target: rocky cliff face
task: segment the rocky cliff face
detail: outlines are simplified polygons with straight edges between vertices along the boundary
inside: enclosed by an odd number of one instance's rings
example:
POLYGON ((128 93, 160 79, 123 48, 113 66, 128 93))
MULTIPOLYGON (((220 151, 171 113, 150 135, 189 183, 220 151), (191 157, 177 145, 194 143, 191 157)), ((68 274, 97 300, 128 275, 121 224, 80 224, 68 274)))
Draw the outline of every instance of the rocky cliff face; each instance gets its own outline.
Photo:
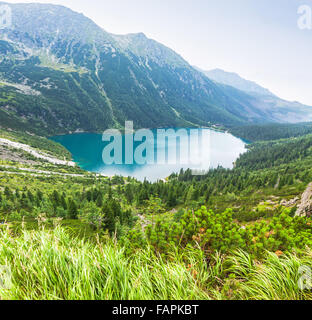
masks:
POLYGON ((302 195, 300 203, 296 212, 296 216, 311 216, 312 214, 312 183, 310 183, 305 191, 302 195))

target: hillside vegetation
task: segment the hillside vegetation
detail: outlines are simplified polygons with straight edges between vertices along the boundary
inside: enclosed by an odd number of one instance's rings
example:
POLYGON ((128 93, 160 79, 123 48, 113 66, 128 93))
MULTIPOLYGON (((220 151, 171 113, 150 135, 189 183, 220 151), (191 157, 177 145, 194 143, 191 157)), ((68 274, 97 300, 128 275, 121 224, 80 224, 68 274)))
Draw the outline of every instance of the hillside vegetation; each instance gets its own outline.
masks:
POLYGON ((268 141, 273 140, 284 139, 306 135, 312 133, 312 123, 301 123, 297 124, 264 124, 243 126, 231 128, 230 131, 232 134, 240 137, 245 140, 254 142, 259 141, 268 141))
POLYGON ((298 284, 301 266, 311 266, 312 224, 311 212, 308 207, 303 216, 295 216, 302 194, 312 180, 311 134, 295 138, 256 143, 249 146, 249 151, 239 158, 233 170, 218 168, 203 176, 192 176, 190 170, 171 175, 168 180, 154 183, 121 177, 103 177, 72 168, 38 165, 35 174, 28 172, 16 164, 3 161, 0 167, 0 216, 3 223, 0 234, 0 262, 12 270, 12 290, 0 290, 1 299, 311 299, 310 291, 301 290, 298 284), (26 272, 29 281, 23 281, 26 272))
POLYGON ((36 231, 23 231, 21 235, 12 238, 9 230, 0 230, 0 264, 6 264, 12 271, 12 282, 8 283, 10 290, 0 289, 0 299, 55 300, 161 300, 238 299, 247 300, 251 299, 272 300, 279 299, 290 300, 311 299, 311 291, 299 291, 297 284, 299 280, 298 269, 303 265, 312 267, 310 250, 306 250, 299 254, 289 254, 279 257, 274 254, 266 254, 261 263, 253 260, 252 256, 239 250, 228 256, 217 254, 212 255, 208 264, 202 251, 198 248, 189 248, 182 253, 173 253, 170 259, 166 260, 155 254, 153 249, 138 250, 135 255, 129 256, 122 247, 111 242, 105 243, 90 243, 71 236, 69 231, 56 225, 53 231, 47 231, 43 229, 36 231), (27 281, 25 281, 25 268, 27 272, 27 281))

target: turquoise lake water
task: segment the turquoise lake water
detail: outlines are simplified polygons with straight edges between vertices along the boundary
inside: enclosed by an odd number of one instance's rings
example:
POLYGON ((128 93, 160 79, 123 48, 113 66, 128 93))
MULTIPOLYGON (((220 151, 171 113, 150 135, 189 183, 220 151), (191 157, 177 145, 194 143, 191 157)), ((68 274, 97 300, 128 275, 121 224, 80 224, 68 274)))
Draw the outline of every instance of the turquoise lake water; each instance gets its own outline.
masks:
MULTIPOLYGON (((104 142, 103 143, 101 134, 84 133, 51 137, 51 139, 61 144, 65 147, 72 153, 73 159, 80 167, 88 171, 94 172, 110 176, 116 175, 131 176, 141 180, 146 179, 150 181, 154 181, 165 178, 174 172, 178 172, 182 169, 195 169, 197 173, 202 170, 207 170, 221 166, 225 168, 232 168, 235 161, 240 155, 246 151, 246 144, 240 139, 228 133, 220 132, 208 129, 200 129, 197 136, 191 129, 184 130, 185 136, 180 139, 175 139, 174 133, 173 129, 168 138, 165 145, 160 143, 161 140, 157 130, 152 130, 153 136, 143 138, 141 142, 134 142, 133 145, 134 154, 143 141, 147 149, 154 152, 151 156, 150 151, 148 159, 155 159, 155 163, 151 164, 137 164, 135 156, 132 164, 125 164, 125 143, 126 139, 124 135, 121 137, 123 150, 122 155, 122 164, 107 164, 107 159, 103 159, 103 151, 109 144, 113 140, 104 142), (158 157, 161 153, 165 156, 165 163, 158 161, 158 157), (187 155, 186 151, 186 147, 189 152, 187 155)), ((141 154, 143 158, 147 156, 147 152, 143 151, 141 154)))

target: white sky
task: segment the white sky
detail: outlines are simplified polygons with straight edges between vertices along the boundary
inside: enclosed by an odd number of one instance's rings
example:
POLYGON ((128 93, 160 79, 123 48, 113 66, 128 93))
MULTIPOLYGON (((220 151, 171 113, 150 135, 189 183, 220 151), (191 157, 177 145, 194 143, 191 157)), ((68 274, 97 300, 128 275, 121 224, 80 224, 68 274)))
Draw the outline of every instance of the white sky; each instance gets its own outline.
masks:
POLYGON ((297 12, 299 5, 305 4, 312 6, 312 0, 66 0, 14 1, 6 0, 11 3, 28 2, 33 2, 61 4, 86 15, 107 31, 113 33, 121 34, 141 32, 173 49, 184 57, 190 64, 195 65, 205 70, 220 68, 227 71, 236 72, 246 79, 252 80, 267 88, 282 98, 290 100, 296 100, 306 104, 312 105, 312 30, 300 30, 296 24, 299 17, 297 12))

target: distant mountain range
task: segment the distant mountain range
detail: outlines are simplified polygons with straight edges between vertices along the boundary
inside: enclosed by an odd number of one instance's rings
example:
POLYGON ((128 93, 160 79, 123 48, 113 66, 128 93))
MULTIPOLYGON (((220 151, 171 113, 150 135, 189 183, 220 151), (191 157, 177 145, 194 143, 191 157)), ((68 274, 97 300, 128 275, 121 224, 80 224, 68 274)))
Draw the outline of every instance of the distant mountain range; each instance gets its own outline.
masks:
POLYGON ((47 135, 83 131, 96 132, 113 127, 121 128, 126 120, 133 120, 136 127, 173 127, 205 126, 219 124, 228 127, 251 123, 274 122, 299 122, 312 119, 312 109, 297 103, 292 103, 281 100, 255 84, 243 81, 237 76, 228 76, 215 72, 204 73, 192 67, 179 55, 172 50, 142 34, 114 35, 105 31, 83 15, 62 6, 39 4, 8 4, 12 10, 12 27, 0 30, 0 126, 21 129, 47 135))
POLYGON ((256 83, 248 80, 246 80, 239 76, 238 74, 234 73, 227 72, 221 69, 216 69, 208 71, 203 71, 204 74, 209 78, 216 82, 236 88, 239 90, 252 94, 256 94, 264 96, 274 96, 269 90, 262 87, 256 83))
POLYGON ((251 113, 255 111, 258 115, 262 111, 267 119, 269 119, 273 122, 288 123, 295 123, 311 121, 312 117, 311 113, 312 107, 310 106, 304 105, 298 102, 292 102, 281 99, 267 89, 262 87, 255 82, 244 79, 237 74, 224 71, 220 69, 216 69, 209 71, 203 71, 198 68, 195 68, 202 72, 210 79, 225 86, 230 86, 244 92, 252 97, 250 104, 252 107, 251 113))

